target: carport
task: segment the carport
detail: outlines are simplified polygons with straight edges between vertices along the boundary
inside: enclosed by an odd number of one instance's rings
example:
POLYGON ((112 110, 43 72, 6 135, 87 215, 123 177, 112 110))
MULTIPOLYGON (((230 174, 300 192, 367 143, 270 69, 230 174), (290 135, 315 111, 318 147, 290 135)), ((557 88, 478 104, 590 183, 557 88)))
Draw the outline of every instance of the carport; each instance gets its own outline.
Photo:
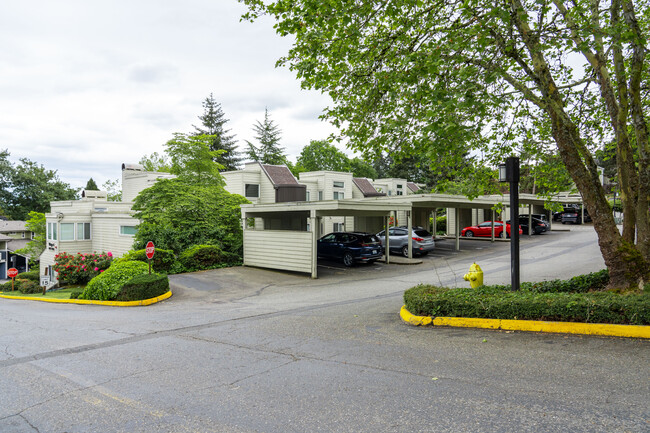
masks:
MULTIPOLYGON (((460 221, 459 214, 462 209, 476 209, 489 210, 492 216, 491 221, 495 220, 495 206, 509 201, 508 195, 481 196, 471 200, 464 196, 437 194, 414 194, 405 196, 377 197, 356 199, 241 205, 243 234, 244 265, 251 266, 307 273, 313 278, 317 278, 317 241, 321 235, 321 218, 333 216, 355 217, 355 231, 365 231, 371 233, 386 230, 388 243, 388 224, 390 216, 402 212, 406 215, 408 231, 412 234, 412 226, 417 225, 428 228, 430 216, 436 224, 436 208, 454 209, 454 229, 455 249, 460 251, 460 221)), ((546 199, 523 193, 520 197, 520 204, 524 206, 543 205, 546 199)), ((557 197, 552 200, 562 203, 582 203, 581 198, 557 197)), ((409 257, 412 258, 411 244, 409 243, 409 257)), ((386 262, 389 263, 390 255, 386 253, 386 262)), ((491 240, 495 242, 494 229, 491 240)))
MULTIPOLYGON (((388 226, 388 219, 392 211, 411 211, 411 203, 378 202, 367 200, 343 200, 281 203, 258 205, 242 205, 241 209, 243 224, 244 265, 309 273, 312 278, 317 278, 317 241, 320 237, 321 218, 331 216, 348 216, 355 217, 355 229, 360 231, 378 232, 388 226), (261 219, 263 224, 257 224, 251 219, 261 219)), ((388 254, 386 258, 388 264, 390 259, 388 254)))

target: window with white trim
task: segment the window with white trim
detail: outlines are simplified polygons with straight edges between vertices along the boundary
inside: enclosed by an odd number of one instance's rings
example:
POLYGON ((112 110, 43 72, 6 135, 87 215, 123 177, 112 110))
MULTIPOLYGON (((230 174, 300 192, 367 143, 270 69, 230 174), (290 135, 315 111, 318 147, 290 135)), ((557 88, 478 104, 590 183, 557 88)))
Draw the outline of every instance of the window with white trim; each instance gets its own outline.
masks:
POLYGON ((318 191, 318 200, 321 201, 323 200, 323 191, 318 191))
POLYGON ((245 197, 250 198, 259 198, 259 184, 245 184, 245 197))
POLYGON ((308 191, 306 191, 306 201, 310 201, 310 192, 308 191))
POLYGON ((344 192, 340 191, 334 191, 333 194, 333 196, 335 200, 339 200, 344 199, 344 192))
POLYGON ((60 223, 60 240, 63 241, 74 241, 75 239, 75 234, 74 232, 75 228, 75 224, 73 223, 60 223))
POLYGON ((133 236, 136 234, 137 230, 135 226, 120 226, 120 235, 129 236, 133 236))
POLYGON ((345 187, 345 183, 342 181, 333 181, 333 187, 336 188, 343 188, 345 187))
POLYGON ((57 240, 57 223, 53 223, 49 222, 51 223, 47 223, 47 239, 50 240, 57 240))
POLYGON ((89 223, 77 223, 76 226, 77 230, 76 232, 76 236, 77 240, 90 240, 91 238, 91 224, 89 223))
POLYGON ((333 223, 333 231, 336 232, 340 232, 344 231, 344 223, 333 223))

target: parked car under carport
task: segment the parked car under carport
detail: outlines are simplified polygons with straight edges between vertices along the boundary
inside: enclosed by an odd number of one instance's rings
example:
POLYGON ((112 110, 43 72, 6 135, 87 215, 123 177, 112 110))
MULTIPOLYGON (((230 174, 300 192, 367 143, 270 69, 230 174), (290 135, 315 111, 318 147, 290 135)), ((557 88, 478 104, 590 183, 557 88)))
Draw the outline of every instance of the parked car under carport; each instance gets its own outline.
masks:
POLYGON ((374 235, 362 232, 334 232, 321 237, 318 241, 318 257, 337 260, 341 260, 345 266, 350 267, 356 262, 361 262, 372 263, 379 259, 383 256, 383 248, 379 239, 374 235))

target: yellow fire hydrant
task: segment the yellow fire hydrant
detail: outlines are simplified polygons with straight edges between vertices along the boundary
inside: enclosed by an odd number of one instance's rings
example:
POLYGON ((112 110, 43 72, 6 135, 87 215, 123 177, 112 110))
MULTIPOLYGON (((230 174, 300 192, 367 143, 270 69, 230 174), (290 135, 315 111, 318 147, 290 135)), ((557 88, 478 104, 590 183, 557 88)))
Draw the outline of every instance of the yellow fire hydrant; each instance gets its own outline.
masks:
POLYGON ((470 267, 470 269, 468 273, 463 276, 464 280, 469 281, 471 288, 477 288, 483 285, 483 272, 479 265, 474 262, 470 267))

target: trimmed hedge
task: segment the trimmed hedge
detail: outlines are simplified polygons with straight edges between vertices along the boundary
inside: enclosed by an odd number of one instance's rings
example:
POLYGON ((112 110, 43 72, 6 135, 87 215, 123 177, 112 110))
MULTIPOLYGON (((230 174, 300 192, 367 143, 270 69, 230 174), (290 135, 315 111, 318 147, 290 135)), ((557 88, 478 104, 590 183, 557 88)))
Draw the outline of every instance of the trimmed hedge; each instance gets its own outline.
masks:
POLYGON ((179 256, 179 261, 183 267, 185 272, 190 272, 199 270, 203 270, 229 266, 239 262, 240 259, 238 255, 221 250, 218 246, 212 245, 196 245, 184 251, 179 256))
POLYGON ((115 262, 105 271, 91 280, 87 285, 84 291, 79 297, 80 299, 103 300, 113 300, 120 290, 122 286, 135 276, 143 274, 148 274, 148 264, 138 261, 125 261, 123 262, 115 262))
POLYGON ((169 280, 167 275, 157 274, 143 274, 134 277, 122 286, 115 299, 118 301, 135 301, 148 299, 157 297, 162 295, 169 291, 169 280))
MULTIPOLYGON (((176 261, 176 257, 173 251, 171 250, 160 249, 156 248, 154 256, 152 260, 152 270, 156 272, 170 273, 176 261)), ((130 251, 119 259, 119 261, 140 261, 148 263, 145 249, 130 251)))
MULTIPOLYGON (((27 279, 19 279, 17 276, 14 282, 14 291, 19 291, 20 293, 27 294, 39 293, 42 292, 42 288, 39 286, 39 282, 34 281, 27 279)), ((12 283, 13 282, 9 281, 0 285, 0 292, 7 292, 11 293, 12 287, 12 283)))
POLYGON ((36 282, 37 284, 40 283, 40 277, 38 268, 30 271, 21 273, 15 278, 17 278, 29 280, 36 282))
POLYGON ((594 273, 563 281, 536 283, 522 283, 522 290, 515 292, 509 290, 509 286, 483 286, 476 289, 466 288, 450 288, 427 285, 419 285, 406 291, 404 295, 404 299, 407 310, 413 314, 427 316, 533 320, 644 325, 650 325, 650 292, 646 291, 621 294, 607 291, 588 291, 586 284, 593 281, 596 289, 602 288, 602 273, 594 273))

